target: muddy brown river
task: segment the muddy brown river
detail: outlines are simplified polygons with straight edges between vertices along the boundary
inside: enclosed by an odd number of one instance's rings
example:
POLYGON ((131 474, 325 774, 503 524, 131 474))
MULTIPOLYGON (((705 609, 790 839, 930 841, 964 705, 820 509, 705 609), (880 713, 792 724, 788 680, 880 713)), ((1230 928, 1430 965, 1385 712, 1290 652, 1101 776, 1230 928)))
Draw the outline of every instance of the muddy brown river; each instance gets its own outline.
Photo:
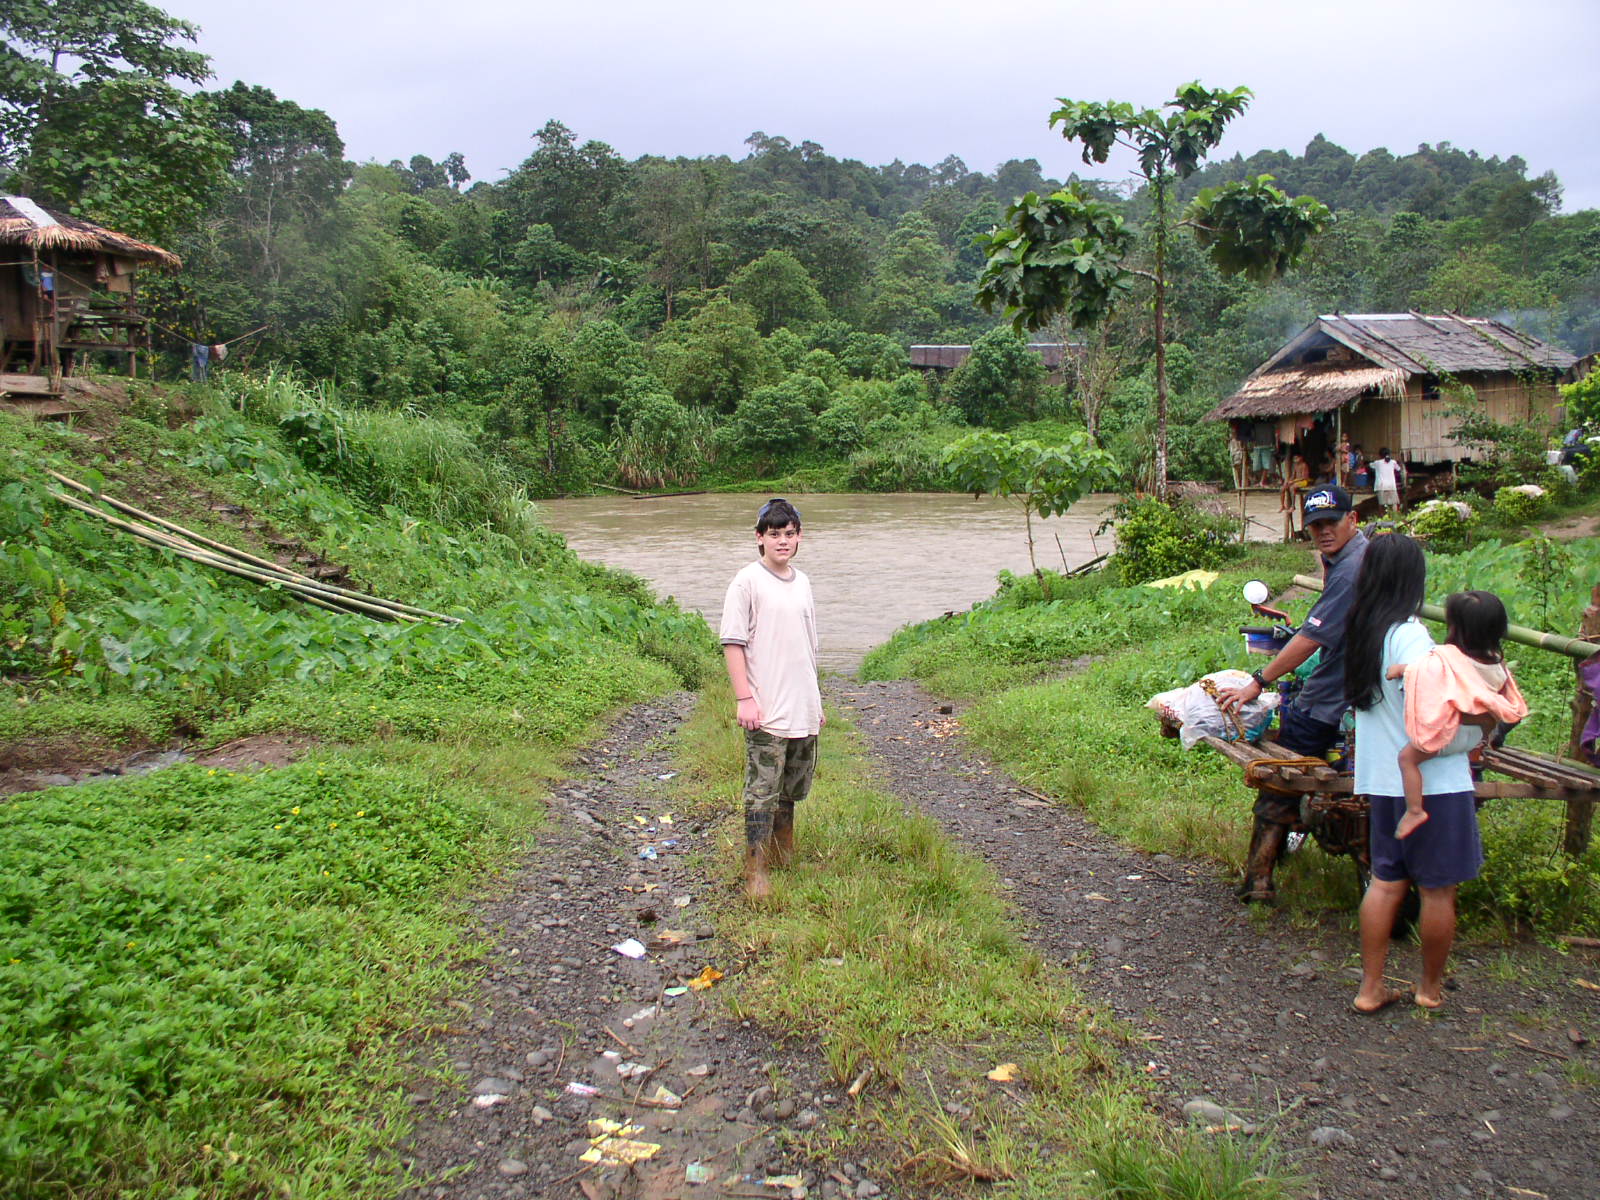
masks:
MULTIPOLYGON (((801 510, 805 537, 795 563, 809 574, 815 594, 823 665, 830 670, 853 672, 867 651, 905 624, 964 609, 994 593, 999 570, 1023 573, 1030 569, 1023 515, 1016 503, 962 494, 814 494, 789 497, 801 510)), ((656 499, 613 497, 547 501, 538 505, 543 518, 580 556, 636 573, 687 608, 701 612, 715 628, 729 579, 754 553, 753 522, 765 494, 710 494, 656 499)), ((1033 522, 1039 565, 1060 570, 1063 562, 1075 567, 1115 547, 1110 534, 1095 534, 1116 496, 1095 494, 1077 503, 1065 516, 1033 522)), ((1251 539, 1275 540, 1282 535, 1276 493, 1250 494, 1251 539)))

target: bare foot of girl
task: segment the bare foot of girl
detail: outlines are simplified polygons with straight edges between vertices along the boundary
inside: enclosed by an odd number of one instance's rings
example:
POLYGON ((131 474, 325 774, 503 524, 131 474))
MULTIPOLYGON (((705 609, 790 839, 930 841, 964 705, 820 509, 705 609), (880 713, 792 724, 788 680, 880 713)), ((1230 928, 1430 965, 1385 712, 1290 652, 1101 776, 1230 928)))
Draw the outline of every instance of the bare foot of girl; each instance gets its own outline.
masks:
POLYGON ((1409 809, 1402 817, 1396 828, 1395 835, 1397 839, 1403 840, 1412 834, 1430 818, 1426 810, 1413 813, 1409 809))

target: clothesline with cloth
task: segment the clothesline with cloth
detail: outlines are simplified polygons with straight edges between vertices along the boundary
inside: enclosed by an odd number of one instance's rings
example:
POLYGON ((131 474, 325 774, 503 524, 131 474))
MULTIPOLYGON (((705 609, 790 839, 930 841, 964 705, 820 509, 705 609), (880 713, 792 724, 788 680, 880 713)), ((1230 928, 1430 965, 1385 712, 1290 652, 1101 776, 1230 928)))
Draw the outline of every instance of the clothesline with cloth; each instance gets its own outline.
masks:
POLYGON ((228 347, 266 330, 270 326, 265 324, 244 334, 220 343, 203 343, 168 328, 151 320, 153 327, 191 346, 192 378, 196 382, 205 382, 208 378, 211 361, 221 362, 225 360, 228 347))

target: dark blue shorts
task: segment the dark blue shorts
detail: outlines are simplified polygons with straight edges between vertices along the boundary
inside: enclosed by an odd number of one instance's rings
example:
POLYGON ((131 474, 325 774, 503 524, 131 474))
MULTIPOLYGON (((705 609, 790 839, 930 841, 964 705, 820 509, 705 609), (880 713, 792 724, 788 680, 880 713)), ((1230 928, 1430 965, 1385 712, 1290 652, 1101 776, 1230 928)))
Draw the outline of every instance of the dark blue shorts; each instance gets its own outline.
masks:
POLYGON ((1424 888, 1449 887, 1478 876, 1484 860, 1473 791, 1424 796, 1424 808, 1430 819, 1403 841, 1393 835, 1406 806, 1404 797, 1370 796, 1369 840, 1373 878, 1388 882, 1412 881, 1424 888))

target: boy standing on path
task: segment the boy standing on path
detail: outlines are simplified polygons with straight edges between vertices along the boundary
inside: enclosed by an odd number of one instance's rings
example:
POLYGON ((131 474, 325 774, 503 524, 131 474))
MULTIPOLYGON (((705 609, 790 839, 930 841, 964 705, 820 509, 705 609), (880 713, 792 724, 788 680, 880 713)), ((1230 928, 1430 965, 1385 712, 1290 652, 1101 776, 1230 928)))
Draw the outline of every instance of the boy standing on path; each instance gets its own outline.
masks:
POLYGON ((795 805, 808 794, 814 773, 818 734, 824 721, 817 672, 817 640, 814 605, 808 577, 791 564, 801 540, 801 514, 787 500, 774 498, 761 508, 756 525, 758 559, 740 570, 727 589, 719 633, 737 706, 736 721, 745 730, 746 756, 744 799, 746 838, 744 889, 749 900, 761 901, 771 894, 766 867, 787 865, 793 853, 795 805))

